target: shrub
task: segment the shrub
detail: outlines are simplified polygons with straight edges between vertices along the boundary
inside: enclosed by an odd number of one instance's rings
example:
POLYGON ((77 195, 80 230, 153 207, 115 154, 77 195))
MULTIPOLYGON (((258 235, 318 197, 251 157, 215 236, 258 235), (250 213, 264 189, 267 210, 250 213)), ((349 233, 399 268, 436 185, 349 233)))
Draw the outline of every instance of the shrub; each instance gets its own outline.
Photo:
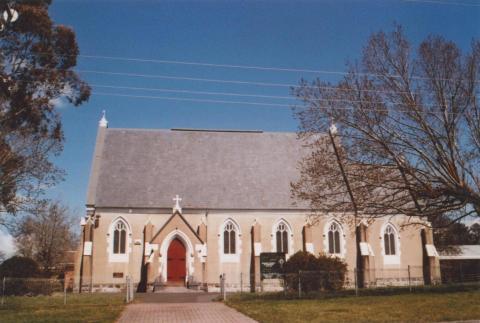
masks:
POLYGON ((286 262, 284 266, 284 271, 287 273, 296 273, 300 270, 309 271, 313 271, 318 270, 318 262, 316 257, 312 254, 308 252, 303 251, 299 251, 289 258, 286 262))
POLYGON ((317 257, 307 252, 299 251, 287 260, 284 266, 285 280, 289 289, 298 290, 300 278, 301 287, 304 292, 328 290, 333 291, 341 289, 344 284, 347 267, 346 263, 340 259, 335 257, 331 257, 321 254, 317 257))
POLYGON ((39 279, 41 273, 37 263, 32 259, 26 257, 14 256, 4 261, 0 266, 0 279, 7 278, 5 282, 5 295, 27 295, 50 294, 54 291, 53 284, 49 281, 44 279, 39 279))
POLYGON ((13 256, 3 262, 0 266, 0 278, 6 277, 25 278, 40 277, 40 271, 37 263, 32 259, 27 257, 13 256))
POLYGON ((5 295, 26 296, 46 295, 50 295, 55 292, 63 292, 63 285, 61 280, 52 279, 44 278, 7 278, 5 281, 5 295))

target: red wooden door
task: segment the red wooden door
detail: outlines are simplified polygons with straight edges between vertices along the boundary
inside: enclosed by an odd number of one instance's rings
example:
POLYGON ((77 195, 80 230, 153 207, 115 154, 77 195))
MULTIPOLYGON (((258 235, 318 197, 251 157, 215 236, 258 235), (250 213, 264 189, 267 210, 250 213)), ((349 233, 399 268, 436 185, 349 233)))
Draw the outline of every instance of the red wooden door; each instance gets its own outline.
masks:
POLYGON ((186 272, 186 249, 183 243, 177 238, 172 241, 168 249, 167 264, 167 281, 170 282, 177 282, 175 283, 185 282, 186 272))

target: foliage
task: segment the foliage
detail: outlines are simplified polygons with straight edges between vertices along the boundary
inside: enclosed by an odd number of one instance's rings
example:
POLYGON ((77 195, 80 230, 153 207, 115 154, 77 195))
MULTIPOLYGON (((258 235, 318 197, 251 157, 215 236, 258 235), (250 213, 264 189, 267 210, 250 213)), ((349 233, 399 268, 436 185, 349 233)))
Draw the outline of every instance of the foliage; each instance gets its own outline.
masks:
POLYGON ((480 244, 480 223, 475 223, 471 225, 469 229, 469 233, 470 243, 473 244, 480 244))
POLYGON ((336 257, 331 257, 321 254, 317 257, 308 252, 300 251, 290 257, 285 263, 284 268, 285 279, 288 287, 294 290, 298 290, 299 284, 299 278, 302 291, 307 292, 325 290, 329 291, 338 290, 342 288, 344 284, 347 267, 346 263, 336 257))
POLYGON ((468 226, 461 222, 452 223, 451 217, 446 215, 434 217, 432 222, 434 243, 439 250, 445 250, 450 249, 450 251, 454 253, 454 246, 465 245, 480 244, 480 224, 475 223, 470 226, 468 226))
POLYGON ((5 287, 4 295, 15 296, 24 296, 51 295, 56 292, 59 293, 63 292, 63 281, 55 279, 43 278, 6 278, 4 287, 5 287))
POLYGON ((285 273, 296 273, 300 270, 307 270, 311 271, 316 270, 318 266, 317 259, 314 255, 308 252, 302 251, 298 251, 288 259, 285 263, 283 268, 285 273))
MULTIPOLYGON (((73 71, 79 51, 73 30, 67 26, 53 24, 48 13, 49 0, 38 1, 13 2, 12 6, 19 13, 18 20, 2 24, 4 28, 0 33, 0 213, 15 213, 28 207, 30 202, 37 199, 44 189, 58 182, 62 177, 62 172, 51 163, 50 157, 62 151, 64 138, 59 114, 54 105, 64 99, 77 106, 86 101, 90 94, 90 87, 73 71)), ((0 9, 4 10, 8 2, 1 2, 0 9)), ((0 224, 5 224, 5 220, 0 219, 0 224)))
POLYGON ((32 214, 24 216, 19 220, 13 233, 16 241, 17 253, 35 259, 46 273, 48 273, 55 269, 65 260, 65 252, 74 249, 78 239, 72 228, 74 228, 74 218, 68 208, 57 201, 51 202, 42 202, 37 204, 32 214))
POLYGON ((23 278, 40 277, 40 270, 38 265, 36 261, 32 259, 27 257, 17 256, 13 256, 3 262, 0 266, 0 278, 7 277, 23 278))
POLYGON ((480 42, 474 39, 470 52, 462 54, 457 45, 439 36, 430 36, 421 43, 416 52, 405 37, 401 27, 397 25, 391 33, 377 32, 370 37, 358 64, 349 64, 349 71, 336 85, 317 79, 310 83, 302 80, 292 93, 305 104, 295 108, 295 114, 300 122, 300 134, 312 148, 312 153, 302 160, 300 180, 292 184, 293 195, 302 200, 309 201, 313 209, 334 212, 348 212, 357 207, 361 216, 371 218, 402 214, 410 216, 425 216, 430 220, 447 212, 464 209, 454 220, 480 215, 480 105, 478 101, 480 62, 480 42), (333 142, 339 147, 338 160, 332 153, 333 142), (338 126, 329 131, 332 121, 338 126), (340 164, 344 166, 345 174, 340 171, 340 164), (318 133, 330 133, 324 137, 318 133))

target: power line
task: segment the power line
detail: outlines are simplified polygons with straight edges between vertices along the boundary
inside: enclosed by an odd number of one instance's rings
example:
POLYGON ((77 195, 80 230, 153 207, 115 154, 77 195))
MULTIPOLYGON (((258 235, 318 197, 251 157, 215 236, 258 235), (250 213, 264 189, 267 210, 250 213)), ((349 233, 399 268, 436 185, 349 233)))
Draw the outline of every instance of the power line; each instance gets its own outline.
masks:
POLYGON ((132 77, 155 78, 165 79, 182 80, 196 81, 207 82, 220 83, 239 84, 256 85, 260 86, 283 87, 287 87, 289 88, 299 86, 295 84, 276 83, 262 82, 245 81, 231 80, 211 79, 205 78, 185 77, 165 75, 143 74, 134 73, 116 72, 105 71, 91 70, 77 70, 78 72, 83 73, 103 74, 110 75, 128 76, 132 77))
MULTIPOLYGON (((145 74, 121 72, 116 72, 96 70, 76 70, 77 72, 84 73, 97 74, 121 76, 148 78, 168 79, 175 80, 180 80, 204 82, 215 83, 230 84, 253 85, 258 86, 273 87, 296 88, 301 87, 297 84, 278 83, 268 82, 263 82, 249 81, 233 80, 217 79, 177 76, 158 74, 145 74)), ((360 90, 361 92, 374 93, 387 93, 410 94, 410 92, 404 91, 380 90, 371 90, 368 89, 364 90, 360 90)), ((322 89, 352 92, 358 90, 354 89, 344 89, 332 86, 310 85, 310 86, 322 89)))
POLYGON ((88 84, 91 86, 96 87, 118 89, 136 90, 151 91, 165 92, 180 93, 192 94, 209 95, 231 96, 248 97, 263 98, 276 99, 286 99, 293 100, 297 98, 290 96, 280 96, 270 95, 248 94, 228 92, 204 91, 189 90, 179 89, 157 88, 142 87, 120 86, 108 85, 92 84, 88 84))
MULTIPOLYGON (((291 72, 314 73, 320 74, 343 75, 349 75, 349 72, 341 71, 334 71, 320 70, 297 68, 268 67, 264 66, 239 65, 196 62, 171 60, 157 59, 134 58, 128 57, 109 56, 93 55, 82 55, 80 54, 77 56, 85 58, 103 59, 127 61, 143 62, 163 64, 173 64, 199 66, 212 67, 224 68, 247 69, 252 70, 275 71, 291 72)), ((397 78, 401 78, 400 75, 389 74, 383 75, 371 73, 364 73, 360 72, 356 75, 376 77, 383 77, 387 76, 397 78)), ((411 76, 410 79, 428 80, 432 78, 418 76, 411 76)), ((455 79, 441 78, 435 78, 435 80, 442 81, 456 81, 455 79)), ((475 82, 480 82, 480 80, 476 80, 475 82)))
POLYGON ((280 104, 266 103, 252 102, 238 101, 220 100, 208 99, 186 98, 171 97, 161 96, 135 95, 125 94, 110 93, 100 92, 92 92, 92 94, 108 96, 112 96, 127 97, 136 98, 157 99, 170 100, 181 101, 198 102, 211 103, 234 104, 257 105, 261 106, 292 107, 288 104, 280 104))
POLYGON ((327 74, 331 74, 344 75, 349 73, 338 71, 316 70, 311 69, 297 68, 268 67, 264 66, 236 65, 230 64, 202 63, 204 62, 179 61, 175 60, 155 59, 136 58, 124 57, 112 56, 90 55, 80 55, 79 53, 78 57, 100 59, 118 60, 125 61, 144 62, 148 63, 169 64, 185 65, 200 66, 208 67, 227 68, 244 69, 257 70, 272 71, 293 72, 310 73, 327 74))
MULTIPOLYGON (((301 100, 303 99, 291 96, 260 95, 256 94, 233 93, 231 92, 201 91, 180 89, 157 88, 142 87, 120 86, 111 85, 89 84, 94 87, 117 89, 120 89, 146 91, 168 92, 175 93, 195 94, 204 95, 236 96, 241 97, 264 98, 272 99, 291 100, 301 100)), ((380 102, 360 100, 338 99, 311 99, 308 101, 323 102, 337 102, 354 103, 377 104, 384 104, 384 102, 380 102)), ((392 102, 388 104, 403 106, 409 106, 408 104, 397 102, 392 102)), ((442 107, 442 105, 422 105, 422 106, 431 108, 436 107, 442 107)))
MULTIPOLYGON (((290 104, 264 103, 258 102, 238 101, 222 100, 210 99, 188 98, 161 96, 137 95, 115 93, 97 92, 95 91, 91 93, 95 95, 108 96, 126 97, 133 98, 154 99, 161 100, 182 101, 193 102, 212 103, 227 104, 246 105, 265 106, 269 107, 292 108, 295 106, 290 104)), ((353 108, 343 107, 333 107, 324 105, 324 106, 319 108, 329 108, 337 110, 343 110, 350 111, 354 110, 353 108)), ((368 111, 379 112, 379 109, 373 109, 365 108, 361 111, 368 111)), ((408 110, 395 110, 398 112, 413 112, 408 110)), ((459 113, 448 112, 447 115, 455 115, 459 113)), ((419 111, 419 113, 430 113, 427 111, 419 111)))
POLYGON ((402 1, 409 2, 429 3, 436 4, 450 5, 465 6, 480 7, 480 3, 473 3, 459 2, 449 1, 431 0, 404 0, 402 1))

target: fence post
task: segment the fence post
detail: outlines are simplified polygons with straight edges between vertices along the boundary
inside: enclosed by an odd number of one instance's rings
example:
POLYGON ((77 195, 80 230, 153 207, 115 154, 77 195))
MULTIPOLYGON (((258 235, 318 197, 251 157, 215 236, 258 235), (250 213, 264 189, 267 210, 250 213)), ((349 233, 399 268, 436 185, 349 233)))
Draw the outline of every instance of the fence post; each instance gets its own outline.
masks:
POLYGON ((220 274, 219 278, 220 284, 220 293, 222 296, 223 299, 223 287, 224 289, 223 282, 223 274, 220 274))
POLYGON ((411 282, 411 276, 410 265, 408 265, 408 281, 409 289, 410 293, 412 291, 411 282))
POLYGON ((357 268, 354 268, 354 275, 355 291, 355 295, 358 296, 358 285, 357 281, 358 283, 357 274, 357 268))
POLYGON ((129 276, 129 298, 130 302, 132 302, 134 298, 134 291, 133 280, 131 276, 129 276))
POLYGON ((2 293, 1 304, 3 307, 5 300, 4 301, 5 294, 5 285, 6 277, 3 277, 2 284, 2 293))
POLYGON ((125 278, 125 301, 128 305, 128 274, 125 278))
POLYGON ((462 264, 463 263, 459 262, 460 274, 460 283, 463 283, 464 279, 463 278, 463 271, 462 264))
POLYGON ((226 301, 226 280, 225 276, 226 276, 224 272, 222 276, 223 288, 223 301, 226 301))
POLYGON ((299 298, 303 297, 300 295, 302 295, 301 291, 302 293, 301 288, 301 270, 299 270, 298 275, 298 288, 299 298))
POLYGON ((130 301, 130 293, 129 289, 130 289, 129 279, 130 279, 128 275, 126 277, 126 303, 129 303, 130 301))
POLYGON ((243 293, 243 272, 241 272, 240 277, 240 293, 243 293))
POLYGON ((67 301, 67 287, 66 280, 64 277, 63 281, 64 287, 64 305, 66 305, 67 301))

